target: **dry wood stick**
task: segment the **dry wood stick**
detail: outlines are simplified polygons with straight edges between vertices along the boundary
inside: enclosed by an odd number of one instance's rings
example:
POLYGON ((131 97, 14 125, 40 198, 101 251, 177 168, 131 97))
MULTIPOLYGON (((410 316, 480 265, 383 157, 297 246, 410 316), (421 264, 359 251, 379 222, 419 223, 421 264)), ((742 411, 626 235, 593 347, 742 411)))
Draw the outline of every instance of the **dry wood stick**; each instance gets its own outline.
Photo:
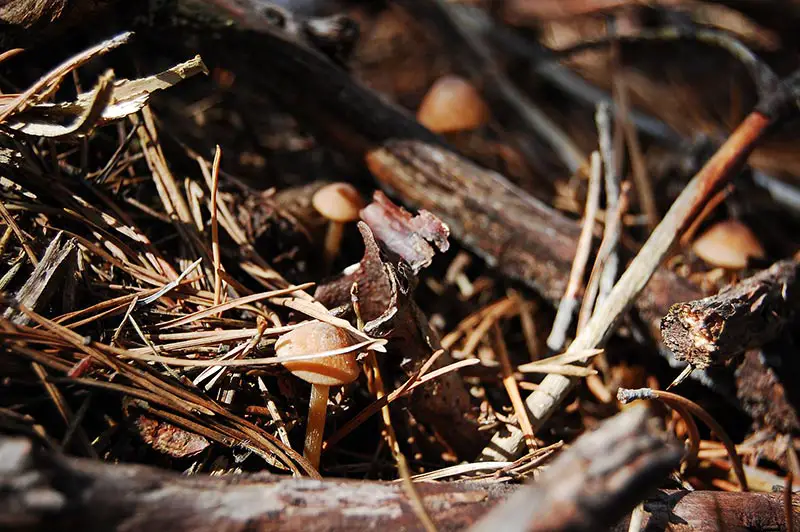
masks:
MULTIPOLYGON (((42 258, 41 262, 37 261, 34 271, 14 296, 17 302, 30 308, 37 310, 44 308, 63 285, 64 279, 71 267, 70 261, 75 261, 77 246, 75 240, 62 238, 64 233, 58 233, 48 246, 42 258)), ((1 314, 5 318, 10 319, 17 324, 27 324, 29 320, 23 314, 15 312, 10 306, 1 314)))
POLYGON ((799 263, 795 258, 778 262, 768 269, 724 289, 717 294, 703 299, 675 304, 661 322, 661 330, 664 342, 673 352, 677 359, 687 362, 693 367, 702 369, 712 365, 719 365, 749 349, 761 346, 778 336, 786 324, 791 322, 800 303, 800 292, 797 288, 799 263))
POLYGON ((578 297, 591 251, 593 232, 599 201, 600 194, 601 168, 600 155, 595 151, 591 156, 591 168, 583 224, 577 244, 576 252, 569 275, 566 291, 559 302, 555 319, 547 340, 547 347, 554 351, 560 351, 566 343, 567 333, 579 302, 578 297))
POLYGON ((677 466, 683 454, 683 449, 673 441, 668 441, 666 434, 658 427, 655 419, 651 419, 647 408, 638 408, 625 411, 604 422, 596 431, 583 435, 544 472, 538 481, 516 493, 504 503, 493 510, 472 528, 471 532, 512 531, 549 531, 553 530, 590 531, 607 529, 640 502, 644 493, 660 484, 669 472, 677 466))

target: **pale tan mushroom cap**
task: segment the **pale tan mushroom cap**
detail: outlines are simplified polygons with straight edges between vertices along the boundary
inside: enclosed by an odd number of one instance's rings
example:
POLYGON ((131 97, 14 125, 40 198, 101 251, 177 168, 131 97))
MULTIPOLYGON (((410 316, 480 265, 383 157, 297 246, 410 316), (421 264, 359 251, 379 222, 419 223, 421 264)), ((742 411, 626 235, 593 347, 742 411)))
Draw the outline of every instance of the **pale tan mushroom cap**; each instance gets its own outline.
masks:
POLYGON ((762 258, 766 255, 763 247, 757 238, 747 226, 736 220, 728 220, 717 223, 704 233, 693 243, 692 248, 696 255, 709 264, 727 269, 740 269, 746 267, 749 258, 762 258))
POLYGON ((442 133, 448 133, 475 129, 485 124, 489 118, 489 110, 475 87, 465 80, 455 76, 444 76, 435 82, 424 97, 418 110, 417 117, 418 121, 433 132, 442 133))
POLYGON ((364 203, 359 193, 353 186, 346 183, 332 183, 321 188, 312 196, 312 203, 315 209, 329 220, 342 223, 355 221, 359 219, 360 210, 364 207, 364 203))
MULTIPOLYGON (((345 330, 323 322, 314 322, 302 326, 287 333, 278 338, 275 348, 277 356, 284 356, 314 354, 347 347, 356 343, 345 330)), ((355 353, 344 354, 308 360, 301 360, 283 363, 285 367, 294 375, 312 384, 332 386, 347 384, 358 378, 360 370, 355 353)))

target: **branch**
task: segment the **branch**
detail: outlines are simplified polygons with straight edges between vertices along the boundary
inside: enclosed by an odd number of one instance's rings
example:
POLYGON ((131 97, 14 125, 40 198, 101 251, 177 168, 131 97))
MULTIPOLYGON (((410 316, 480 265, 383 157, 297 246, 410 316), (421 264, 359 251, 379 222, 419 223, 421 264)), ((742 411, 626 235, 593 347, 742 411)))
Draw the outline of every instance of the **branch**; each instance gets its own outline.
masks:
MULTIPOLYGON (((322 481, 267 475, 187 476, 140 465, 108 464, 89 460, 68 458, 36 448, 27 440, 0 437, 0 454, 3 466, 0 472, 0 528, 10 532, 65 532, 73 530, 113 530, 131 532, 150 532, 155 528, 177 532, 209 532, 219 530, 231 532, 261 532, 281 530, 334 531, 354 531, 382 529, 422 530, 400 483, 329 480, 322 481)), ((733 493, 702 491, 658 491, 644 501, 645 524, 681 532, 693 530, 744 530, 756 523, 770 530, 786 530, 781 493, 733 493)), ((530 489, 482 482, 439 483, 419 482, 414 485, 439 530, 458 530, 470 526, 494 506, 516 492, 530 489)), ((671 447, 662 444, 659 452, 631 452, 629 457, 648 456, 668 458, 671 447)), ((557 491, 554 486, 541 484, 536 493, 553 501, 557 491)), ((800 495, 793 496, 795 528, 800 521, 800 495)), ((559 506, 545 506, 546 514, 564 514, 559 506)), ((618 478, 630 480, 631 466, 624 466, 618 478)), ((613 453, 621 457, 620 449, 631 450, 631 444, 616 438, 622 446, 613 453)), ((587 509, 598 508, 597 499, 586 499, 587 509)), ((629 530, 625 521, 612 528, 616 531, 629 530)), ((613 470, 607 470, 608 478, 616 478, 613 470)))
MULTIPOLYGON (((500 174, 477 166, 458 155, 437 147, 414 142, 393 141, 367 155, 367 164, 382 187, 395 193, 406 203, 432 212, 447 224, 453 236, 504 275, 526 283, 556 305, 565 292, 569 273, 578 245, 581 226, 512 184, 500 174)), ((697 290, 665 268, 659 268, 636 305, 642 316, 657 328, 658 321, 671 304, 688 296, 690 300, 700 295, 697 290)))
POLYGON ((625 411, 602 423, 598 429, 582 436, 543 473, 539 481, 521 490, 490 512, 471 532, 513 531, 520 530, 540 531, 557 530, 584 531, 604 530, 613 525, 642 499, 642 494, 658 486, 679 463, 684 450, 673 441, 669 441, 655 419, 650 419, 647 408, 636 408, 625 411))
POLYGON ((759 347, 776 338, 787 323, 791 322, 800 302, 797 288, 799 263, 795 260, 785 260, 710 297, 674 305, 662 321, 661 330, 664 341, 678 359, 700 369, 713 365, 719 365, 750 348, 759 347))

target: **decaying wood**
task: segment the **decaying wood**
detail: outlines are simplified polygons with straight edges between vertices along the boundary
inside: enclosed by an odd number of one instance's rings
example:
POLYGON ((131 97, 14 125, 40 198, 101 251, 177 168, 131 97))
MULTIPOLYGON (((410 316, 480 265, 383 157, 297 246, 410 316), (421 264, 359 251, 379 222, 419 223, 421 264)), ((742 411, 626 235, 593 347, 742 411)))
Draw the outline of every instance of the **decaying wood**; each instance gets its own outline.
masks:
MULTIPOLYGON (((690 492, 680 491, 660 491, 656 496, 647 499, 644 503, 645 514, 641 530, 680 532, 725 532, 753 530, 767 530, 779 532, 790 532, 800 527, 800 511, 798 507, 800 496, 794 495, 792 499, 793 512, 792 517, 793 528, 788 527, 784 514, 782 493, 754 493, 699 491, 690 492)), ((625 532, 629 530, 629 518, 612 529, 616 532, 625 532)))
MULTIPOLYGON (((187 477, 140 466, 103 464, 93 461, 66 458, 35 449, 27 440, 8 438, 0 440, 0 527, 6 530, 146 530, 156 526, 171 530, 372 530, 384 527, 390 529, 420 529, 401 484, 336 480, 322 481, 274 476, 187 477)), ((536 509, 534 516, 538 522, 552 524, 552 530, 565 530, 574 525, 573 508, 580 521, 599 512, 604 516, 593 522, 612 524, 628 506, 637 503, 645 489, 656 486, 679 461, 683 450, 652 425, 645 408, 636 408, 619 415, 583 437, 559 459, 526 498, 536 509)), ((462 529, 517 488, 485 483, 420 483, 415 485, 428 512, 441 530, 462 529)))
MULTIPOLYGON (((28 440, 4 439, 0 445, 0 494, 0 529, 22 531, 115 530, 133 532, 157 529, 193 532, 226 530, 232 532, 279 530, 334 530, 421 529, 401 484, 336 480, 323 481, 264 475, 215 477, 209 476, 188 477, 138 465, 113 465, 46 454, 32 447, 28 440)), ((416 487, 433 518, 444 530, 463 529, 514 488, 497 485, 420 483, 416 487)))
MULTIPOLYGON (((64 239, 62 233, 58 233, 47 248, 41 260, 25 283, 14 296, 15 302, 33 310, 39 310, 46 306, 54 294, 58 293, 59 288, 63 288, 64 278, 74 265, 77 247, 75 239, 64 239)), ((11 307, 7 307, 2 316, 18 324, 27 324, 29 320, 25 315, 14 311, 11 307)))
MULTIPOLYGON (((90 460, 67 458, 40 450, 24 439, 0 438, 0 529, 12 531, 123 530, 130 532, 160 529, 198 532, 221 530, 233 532, 279 530, 335 531, 388 529, 423 530, 400 483, 361 482, 341 480, 315 480, 265 475, 196 476, 189 477, 140 465, 112 465, 90 460)), ((549 530, 586 529, 581 517, 598 518, 595 514, 612 501, 619 501, 610 492, 629 493, 637 486, 648 486, 680 458, 680 450, 649 431, 612 436, 608 431, 621 428, 618 417, 563 454, 558 461, 563 474, 568 474, 570 490, 558 491, 563 479, 553 473, 546 473, 538 484, 525 488, 487 483, 418 483, 414 484, 439 530, 465 529, 515 492, 525 493, 527 501, 541 510, 541 523, 564 523, 549 530), (610 451, 605 456, 587 447, 604 433, 602 448, 610 451), (576 505, 570 494, 584 493, 579 514, 571 514, 576 505), (594 480, 583 490, 575 490, 587 477, 594 480), (605 490, 596 498, 591 488, 605 490)), ((786 530, 780 493, 747 493, 659 491, 644 500, 645 520, 653 530, 692 530, 734 530, 751 529, 786 530)), ((800 496, 794 495, 794 523, 800 523, 800 496)), ((626 415, 625 427, 642 426, 629 422, 640 414, 626 415)), ((625 520, 612 530, 628 530, 625 520)), ((610 523, 610 514, 593 522, 610 523)), ((637 501, 647 492, 639 488, 637 501)))
POLYGON ((614 524, 642 499, 642 494, 660 485, 668 474, 680 461, 683 454, 683 448, 668 438, 655 419, 650 418, 648 408, 640 407, 625 411, 604 422, 596 431, 583 435, 543 473, 538 482, 522 489, 492 511, 473 528, 473 532, 510 531, 539 531, 558 530, 587 531, 603 530, 614 524))
POLYGON ((698 300, 679 303, 673 306, 661 322, 661 331, 664 342, 673 352, 677 358, 697 368, 702 368, 723 363, 748 349, 758 347, 775 338, 793 318, 800 299, 796 285, 799 263, 795 260, 784 260, 755 275, 728 287, 713 296, 698 300))
POLYGON ((800 415, 798 411, 800 404, 796 382, 797 376, 800 372, 800 364, 797 360, 795 342, 774 342, 759 350, 755 349, 746 352, 736 371, 736 394, 741 407, 753 420, 756 427, 764 428, 783 433, 797 433, 800 429, 800 415))
MULTIPOLYGON (((552 302, 557 303, 564 293, 580 233, 580 225, 512 184, 500 174, 481 168, 453 153, 437 147, 411 141, 389 141, 383 148, 370 152, 367 158, 368 165, 380 184, 413 206, 431 211, 448 224, 453 235, 502 274, 526 283, 552 302)), ((669 306, 687 296, 701 294, 697 289, 665 268, 659 268, 636 303, 643 317, 655 325, 669 306)))

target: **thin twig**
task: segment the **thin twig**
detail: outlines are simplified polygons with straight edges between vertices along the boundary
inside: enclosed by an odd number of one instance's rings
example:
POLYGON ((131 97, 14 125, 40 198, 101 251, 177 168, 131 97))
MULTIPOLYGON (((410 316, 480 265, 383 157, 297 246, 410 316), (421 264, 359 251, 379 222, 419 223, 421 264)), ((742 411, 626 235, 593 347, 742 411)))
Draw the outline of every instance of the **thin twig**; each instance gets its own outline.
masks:
POLYGON ((537 446, 534 438, 533 428, 519 390, 502 332, 498 324, 494 323, 492 330, 494 339, 495 354, 499 358, 502 369, 503 384, 510 399, 516 416, 526 440, 527 445, 531 451, 535 450, 537 446))
POLYGON ((601 158, 599 153, 593 152, 591 156, 591 169, 583 223, 578 241, 576 253, 574 258, 565 292, 559 303, 553 326, 547 340, 548 347, 553 351, 561 350, 566 342, 567 333, 573 318, 578 302, 578 295, 591 251, 594 226, 599 203, 601 175, 601 158))
POLYGON ((623 404, 642 399, 657 399, 672 407, 679 407, 700 418, 717 436, 726 448, 742 491, 748 491, 747 480, 741 460, 736 451, 735 446, 726 432, 718 422, 699 405, 683 397, 673 393, 645 388, 634 390, 619 388, 617 397, 623 404))

